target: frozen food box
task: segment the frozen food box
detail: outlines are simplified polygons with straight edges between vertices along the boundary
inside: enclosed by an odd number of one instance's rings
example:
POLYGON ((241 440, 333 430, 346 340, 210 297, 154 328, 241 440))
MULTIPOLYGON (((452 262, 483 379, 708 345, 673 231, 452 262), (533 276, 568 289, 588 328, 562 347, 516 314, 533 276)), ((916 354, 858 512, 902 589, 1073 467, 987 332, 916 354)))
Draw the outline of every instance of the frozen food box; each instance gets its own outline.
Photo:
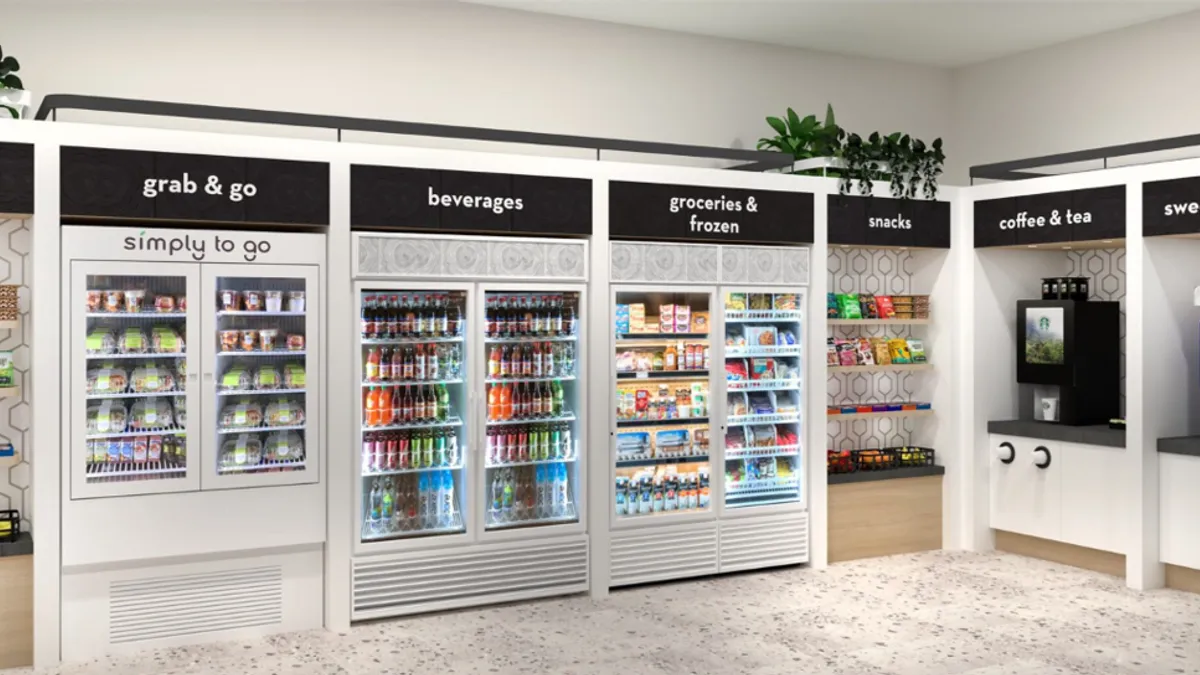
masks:
POLYGON ((691 314, 690 333, 707 334, 710 330, 710 323, 709 312, 705 311, 696 311, 691 314))
POLYGON ((690 306, 686 305, 675 305, 675 332, 684 333, 689 332, 691 316, 690 306))
POLYGON ((645 306, 643 303, 630 303, 629 308, 630 332, 635 333, 645 332, 645 325, 646 321, 645 306))
POLYGON ((746 293, 728 293, 726 296, 725 307, 726 311, 732 311, 736 312, 745 311, 747 307, 746 293))
POLYGON ((690 449, 689 432, 684 429, 659 430, 655 433, 654 444, 656 456, 676 456, 686 454, 690 449))
POLYGON ((670 333, 675 332, 675 316, 676 306, 672 304, 666 304, 659 307, 659 332, 670 333))
POLYGON ((628 304, 619 304, 616 306, 615 321, 615 331, 619 334, 625 334, 630 332, 630 308, 628 304))

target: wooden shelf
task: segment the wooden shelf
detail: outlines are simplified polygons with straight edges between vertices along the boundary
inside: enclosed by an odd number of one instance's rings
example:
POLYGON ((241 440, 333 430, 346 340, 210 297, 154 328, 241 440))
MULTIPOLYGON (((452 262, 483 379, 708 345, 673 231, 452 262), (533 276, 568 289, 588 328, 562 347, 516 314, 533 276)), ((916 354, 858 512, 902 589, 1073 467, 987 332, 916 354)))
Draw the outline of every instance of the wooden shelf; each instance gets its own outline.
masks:
POLYGON ((925 318, 918 319, 826 319, 829 326, 869 326, 892 325, 928 325, 931 319, 925 318))
POLYGON ((0 387, 0 398, 5 398, 20 397, 20 387, 15 385, 8 387, 0 387))
POLYGON ((934 411, 930 409, 924 410, 909 410, 882 412, 860 413, 848 413, 826 414, 829 419, 845 420, 848 419, 868 419, 889 418, 910 417, 929 416, 933 415, 934 411))
POLYGON ((19 328, 19 320, 0 320, 0 329, 7 330, 15 330, 19 328))
POLYGON ((902 364, 851 366, 829 366, 827 370, 831 373, 859 373, 882 372, 892 372, 923 371, 932 369, 932 364, 926 363, 922 364, 902 364))

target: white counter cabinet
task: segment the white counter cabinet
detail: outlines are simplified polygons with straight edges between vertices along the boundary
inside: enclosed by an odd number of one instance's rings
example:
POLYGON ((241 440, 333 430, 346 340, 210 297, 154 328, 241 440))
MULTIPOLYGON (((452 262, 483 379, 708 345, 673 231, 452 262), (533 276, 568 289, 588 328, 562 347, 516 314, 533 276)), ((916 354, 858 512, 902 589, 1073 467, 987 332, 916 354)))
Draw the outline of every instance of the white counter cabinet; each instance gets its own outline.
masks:
POLYGON ((1200 457, 1177 454, 1159 453, 1160 546, 1160 558, 1165 563, 1200 570, 1200 526, 1196 523, 1200 510, 1200 457))

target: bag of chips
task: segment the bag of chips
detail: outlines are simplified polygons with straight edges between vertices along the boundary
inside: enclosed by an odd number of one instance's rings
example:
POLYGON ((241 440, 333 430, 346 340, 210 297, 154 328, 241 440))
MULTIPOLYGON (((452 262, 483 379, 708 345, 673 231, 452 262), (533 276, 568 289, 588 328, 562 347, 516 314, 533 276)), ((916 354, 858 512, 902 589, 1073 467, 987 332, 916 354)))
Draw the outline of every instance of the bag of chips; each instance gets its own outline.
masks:
POLYGON ((837 339, 836 343, 839 359, 840 366, 854 366, 856 362, 855 352, 856 348, 855 344, 850 341, 842 339, 837 339))
POLYGON ((879 337, 872 337, 870 341, 876 364, 879 365, 891 365, 891 357, 887 341, 879 337))
POLYGON ((861 319, 862 317, 857 294, 844 294, 838 296, 840 318, 845 319, 861 319))
POLYGON ((859 294, 859 299, 860 311, 862 318, 873 319, 879 318, 877 307, 874 296, 867 294, 859 294))
POLYGON ((892 364, 907 364, 912 362, 906 339, 900 338, 893 338, 888 341, 888 345, 892 364))
POLYGON ((856 358, 856 364, 860 366, 868 366, 875 365, 871 343, 868 338, 863 337, 857 339, 856 358))
POLYGON ((927 362, 926 356, 922 340, 913 338, 907 338, 907 345, 912 363, 922 364, 927 362))
POLYGON ((890 296, 875 296, 878 316, 879 319, 895 319, 895 310, 890 296))

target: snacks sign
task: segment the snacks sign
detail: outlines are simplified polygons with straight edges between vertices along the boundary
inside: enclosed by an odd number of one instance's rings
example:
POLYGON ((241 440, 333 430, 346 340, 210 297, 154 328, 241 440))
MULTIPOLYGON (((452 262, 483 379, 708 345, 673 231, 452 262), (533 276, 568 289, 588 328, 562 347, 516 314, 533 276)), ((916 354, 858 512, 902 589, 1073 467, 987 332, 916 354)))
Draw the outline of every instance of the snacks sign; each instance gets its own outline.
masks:
POLYGON ((813 194, 787 191, 753 190, 613 181, 609 187, 610 234, 615 237, 666 240, 778 243, 811 243, 813 239, 813 194))
POLYGON ((948 201, 900 200, 882 197, 831 195, 827 198, 828 212, 827 216, 829 244, 836 245, 882 246, 892 247, 949 248, 951 240, 950 209, 948 201))
POLYGON ((1125 237, 1125 189, 1123 185, 977 201, 974 205, 975 247, 1011 246, 1116 239, 1125 237))

